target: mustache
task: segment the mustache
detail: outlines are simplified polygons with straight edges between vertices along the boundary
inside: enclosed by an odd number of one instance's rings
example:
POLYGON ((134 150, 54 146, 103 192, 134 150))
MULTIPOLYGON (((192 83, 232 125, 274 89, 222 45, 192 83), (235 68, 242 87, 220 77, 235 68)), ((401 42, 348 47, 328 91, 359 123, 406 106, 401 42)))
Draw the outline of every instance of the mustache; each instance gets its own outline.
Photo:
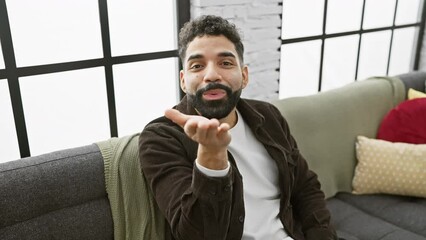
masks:
POLYGON ((201 96, 204 92, 214 89, 220 89, 225 90, 228 96, 233 93, 231 88, 219 83, 209 83, 209 84, 202 88, 198 90, 197 90, 196 94, 197 96, 201 96))

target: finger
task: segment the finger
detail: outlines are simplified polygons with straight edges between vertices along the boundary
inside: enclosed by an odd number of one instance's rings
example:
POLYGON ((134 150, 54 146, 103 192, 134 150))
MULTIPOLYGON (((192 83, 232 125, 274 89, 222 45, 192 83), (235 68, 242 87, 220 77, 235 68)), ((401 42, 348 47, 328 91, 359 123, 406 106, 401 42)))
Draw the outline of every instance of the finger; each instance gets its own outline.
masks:
POLYGON ((218 131, 221 132, 225 132, 229 131, 230 127, 229 124, 225 123, 223 123, 218 127, 218 131))
POLYGON ((186 115, 182 113, 175 109, 167 109, 165 112, 165 117, 166 117, 182 127, 184 127, 186 122, 187 122, 190 117, 189 115, 186 115))
POLYGON ((184 131, 187 135, 188 136, 194 140, 196 140, 193 138, 195 134, 196 136, 198 126, 198 122, 197 119, 193 118, 189 118, 191 119, 188 119, 183 127, 184 129, 184 131))
POLYGON ((231 140, 231 135, 229 131, 230 127, 229 124, 223 123, 218 127, 218 129, 217 138, 224 142, 222 143, 229 144, 231 140))
POLYGON ((216 138, 217 133, 218 131, 219 121, 215 119, 210 119, 212 120, 208 120, 199 122, 198 128, 199 134, 200 139, 203 139, 203 141, 210 141, 216 138))

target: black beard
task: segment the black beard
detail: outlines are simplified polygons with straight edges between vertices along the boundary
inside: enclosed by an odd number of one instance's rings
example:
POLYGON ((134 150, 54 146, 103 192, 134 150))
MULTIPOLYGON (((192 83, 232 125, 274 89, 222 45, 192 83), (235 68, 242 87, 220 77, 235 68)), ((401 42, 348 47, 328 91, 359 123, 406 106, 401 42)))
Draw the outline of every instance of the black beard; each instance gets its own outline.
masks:
POLYGON ((215 118, 216 119, 220 119, 224 118, 229 115, 231 111, 235 108, 241 96, 242 88, 232 93, 232 89, 228 87, 218 83, 210 83, 205 87, 196 91, 195 95, 191 94, 187 94, 189 103, 203 116, 209 119, 215 118), (211 100, 205 101, 203 98, 203 94, 207 91, 213 89, 221 89, 225 90, 227 95, 224 99, 216 100, 211 100))

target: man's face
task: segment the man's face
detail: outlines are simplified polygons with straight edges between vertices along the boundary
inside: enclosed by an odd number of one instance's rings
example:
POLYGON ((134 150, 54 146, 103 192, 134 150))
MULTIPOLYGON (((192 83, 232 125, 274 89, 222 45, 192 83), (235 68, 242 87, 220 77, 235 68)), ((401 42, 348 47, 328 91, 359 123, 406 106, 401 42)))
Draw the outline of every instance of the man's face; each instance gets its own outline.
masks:
POLYGON ((241 66, 234 44, 222 35, 218 36, 207 36, 197 37, 188 45, 184 62, 184 69, 180 72, 181 88, 186 93, 191 104, 203 117, 221 119, 229 115, 234 109, 240 97, 241 92, 248 82, 248 71, 247 66, 241 66))

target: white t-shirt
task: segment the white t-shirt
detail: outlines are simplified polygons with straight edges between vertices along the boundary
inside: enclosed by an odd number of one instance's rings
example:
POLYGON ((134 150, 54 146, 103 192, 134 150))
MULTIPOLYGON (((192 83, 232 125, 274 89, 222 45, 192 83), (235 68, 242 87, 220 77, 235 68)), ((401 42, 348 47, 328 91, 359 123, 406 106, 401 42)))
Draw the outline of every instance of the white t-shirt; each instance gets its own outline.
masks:
POLYGON ((278 183, 278 171, 276 163, 270 156, 263 145, 256 139, 251 130, 244 121, 238 111, 238 122, 230 131, 232 139, 228 149, 232 154, 243 178, 245 212, 245 219, 243 236, 243 240, 289 240, 293 239, 287 235, 279 218, 280 200, 280 191, 278 183))

